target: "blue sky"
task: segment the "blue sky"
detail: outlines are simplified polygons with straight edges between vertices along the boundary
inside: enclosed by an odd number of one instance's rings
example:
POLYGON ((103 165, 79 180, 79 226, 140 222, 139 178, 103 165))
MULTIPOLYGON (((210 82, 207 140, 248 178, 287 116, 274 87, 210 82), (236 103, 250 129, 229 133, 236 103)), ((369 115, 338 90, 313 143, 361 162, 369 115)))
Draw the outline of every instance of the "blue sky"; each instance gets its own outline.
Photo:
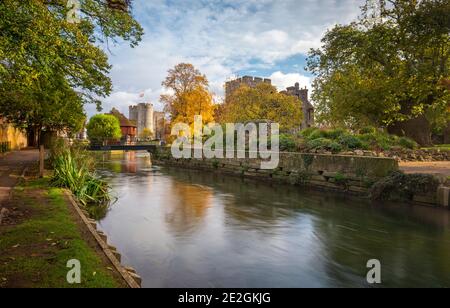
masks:
MULTIPOLYGON (((321 38, 327 29, 338 23, 347 23, 357 17, 362 0, 194 0, 134 0, 133 14, 144 28, 145 34, 140 45, 133 49, 126 44, 111 46, 110 62, 114 66, 111 72, 114 88, 112 95, 104 100, 103 107, 106 112, 114 106, 128 115, 128 104, 145 101, 154 103, 156 109, 160 109, 159 96, 166 91, 161 87, 161 83, 167 74, 167 70, 181 62, 190 62, 208 76, 211 88, 219 102, 223 94, 223 85, 226 80, 238 76, 251 75, 270 78, 280 90, 297 82, 310 88, 311 76, 304 70, 306 55, 309 49, 319 47, 321 38), (145 93, 144 99, 139 97, 139 93, 145 93)), ((94 107, 90 105, 87 109, 89 116, 94 113, 94 107)))

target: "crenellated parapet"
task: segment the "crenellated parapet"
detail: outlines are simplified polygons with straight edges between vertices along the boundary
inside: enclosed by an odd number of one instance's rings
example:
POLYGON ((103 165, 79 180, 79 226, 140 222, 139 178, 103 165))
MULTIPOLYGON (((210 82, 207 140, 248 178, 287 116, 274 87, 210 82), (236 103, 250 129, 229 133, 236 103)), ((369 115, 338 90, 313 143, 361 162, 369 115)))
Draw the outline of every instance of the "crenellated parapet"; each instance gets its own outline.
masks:
POLYGON ((140 104, 129 107, 129 119, 135 122, 137 126, 137 130, 138 136, 146 129, 148 129, 153 132, 155 131, 154 118, 154 106, 150 103, 140 103, 140 104))
POLYGON ((243 85, 253 88, 262 83, 272 84, 272 81, 269 79, 259 77, 245 76, 226 82, 225 85, 225 95, 226 99, 235 91, 243 85))

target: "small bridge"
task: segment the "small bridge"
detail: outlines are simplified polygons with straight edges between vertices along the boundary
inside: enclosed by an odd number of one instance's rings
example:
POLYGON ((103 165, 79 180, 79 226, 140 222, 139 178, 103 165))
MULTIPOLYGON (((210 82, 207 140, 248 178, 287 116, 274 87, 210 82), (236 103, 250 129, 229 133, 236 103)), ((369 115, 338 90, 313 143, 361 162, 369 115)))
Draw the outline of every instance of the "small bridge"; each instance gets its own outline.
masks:
POLYGON ((101 145, 91 145, 89 148, 90 151, 142 151, 146 151, 150 153, 155 153, 158 147, 160 147, 161 146, 153 145, 109 145, 105 146, 101 145))

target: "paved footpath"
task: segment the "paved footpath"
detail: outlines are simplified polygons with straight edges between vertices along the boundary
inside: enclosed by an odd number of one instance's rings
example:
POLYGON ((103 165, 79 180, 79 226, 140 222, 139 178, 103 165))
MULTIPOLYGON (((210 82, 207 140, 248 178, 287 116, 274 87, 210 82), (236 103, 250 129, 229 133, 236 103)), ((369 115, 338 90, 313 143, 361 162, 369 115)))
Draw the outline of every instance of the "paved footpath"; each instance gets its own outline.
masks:
POLYGON ((418 173, 429 174, 442 175, 446 177, 450 177, 450 161, 446 162, 400 162, 400 169, 406 173, 418 173))
POLYGON ((34 149, 27 150, 17 151, 9 153, 4 156, 0 156, 0 206, 9 199, 10 194, 11 190, 17 183, 25 168, 37 163, 39 159, 39 150, 34 149))

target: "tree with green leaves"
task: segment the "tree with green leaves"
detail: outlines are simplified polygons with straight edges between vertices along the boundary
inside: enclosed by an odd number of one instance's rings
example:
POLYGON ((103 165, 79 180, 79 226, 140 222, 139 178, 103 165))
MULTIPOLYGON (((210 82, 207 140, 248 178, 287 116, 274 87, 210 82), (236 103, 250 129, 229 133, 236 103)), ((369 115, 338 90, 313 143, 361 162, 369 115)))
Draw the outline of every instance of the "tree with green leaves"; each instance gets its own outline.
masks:
POLYGON ((100 142, 103 144, 108 141, 120 139, 122 136, 119 120, 113 115, 105 114, 99 114, 92 117, 89 122, 87 126, 87 135, 91 142, 96 143, 100 142))
POLYGON ((424 146, 431 143, 431 129, 446 127, 450 119, 450 92, 446 84, 450 79, 450 3, 446 0, 377 0, 377 6, 371 6, 375 1, 368 1, 362 8, 362 14, 360 18, 348 25, 339 25, 328 31, 322 40, 322 47, 311 51, 308 60, 308 69, 316 75, 313 98, 316 103, 316 111, 320 122, 333 126, 345 126, 357 129, 369 125, 386 128, 392 133, 409 136, 424 146))
POLYGON ((44 130, 68 130, 75 131, 80 128, 85 119, 83 108, 86 103, 95 103, 100 110, 101 104, 100 99, 110 94, 112 90, 112 84, 108 75, 110 67, 106 53, 98 46, 117 42, 121 39, 130 42, 131 47, 136 46, 140 40, 143 32, 139 24, 133 19, 129 1, 79 0, 79 22, 73 23, 67 17, 73 8, 67 6, 67 0, 2 0, 0 4, 0 115, 15 125, 28 130, 40 132, 44 130))

